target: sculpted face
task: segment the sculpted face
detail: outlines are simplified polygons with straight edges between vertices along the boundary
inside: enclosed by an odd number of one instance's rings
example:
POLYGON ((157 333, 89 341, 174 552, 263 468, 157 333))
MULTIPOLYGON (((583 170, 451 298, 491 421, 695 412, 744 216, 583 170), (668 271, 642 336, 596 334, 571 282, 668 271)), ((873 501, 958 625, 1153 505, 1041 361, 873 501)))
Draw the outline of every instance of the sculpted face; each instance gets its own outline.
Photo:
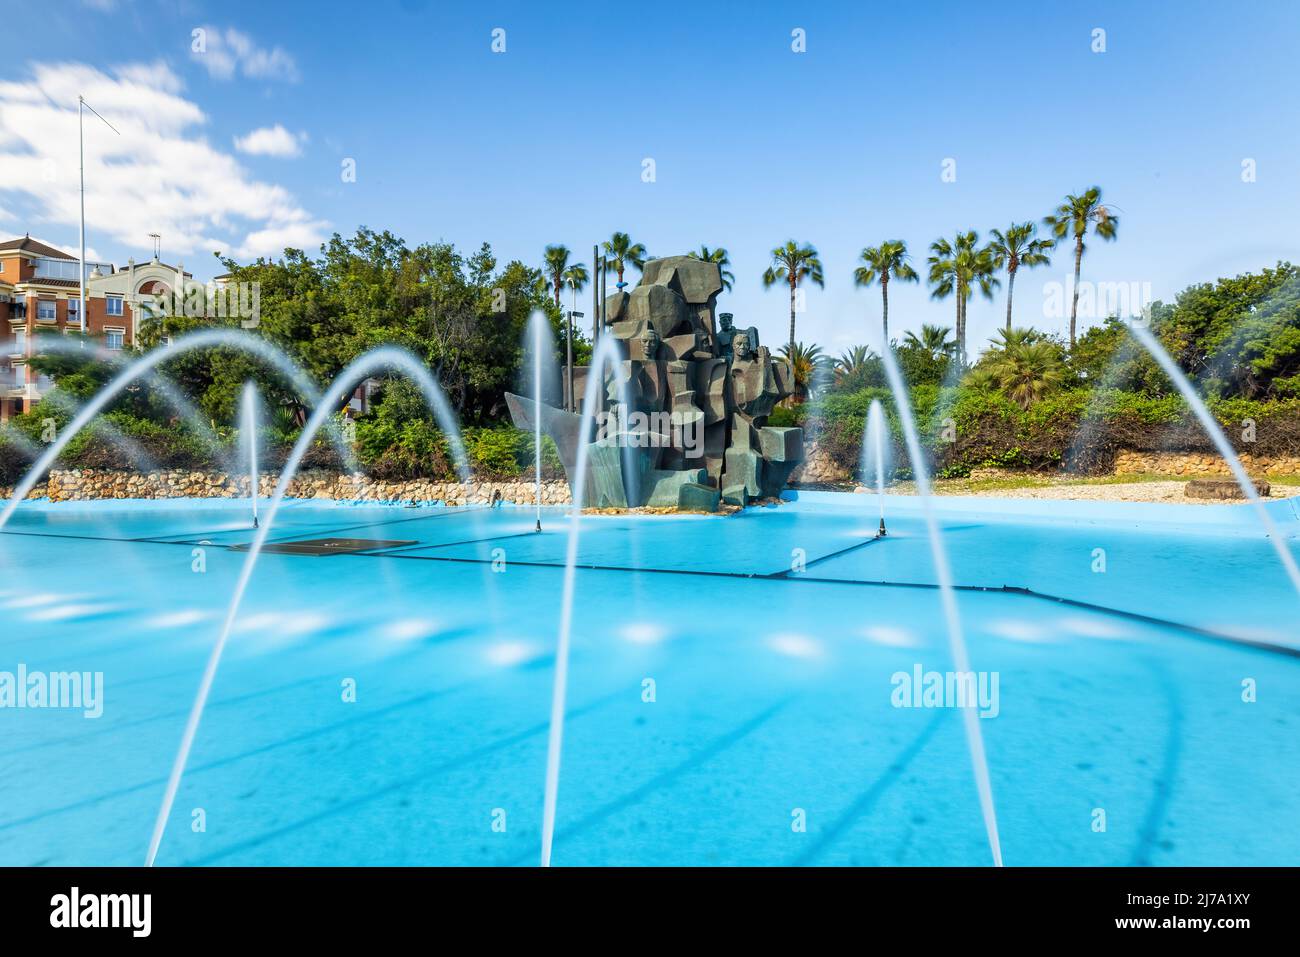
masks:
POLYGON ((641 333, 640 340, 645 358, 649 360, 656 358, 661 342, 660 336, 652 326, 647 326, 645 330, 641 333))
POLYGON ((733 314, 729 313, 720 313, 721 330, 730 332, 734 329, 733 314))
POLYGON ((753 351, 750 345, 748 333, 742 332, 738 332, 734 337, 732 341, 732 348, 734 356, 737 360, 747 360, 753 357, 753 351))

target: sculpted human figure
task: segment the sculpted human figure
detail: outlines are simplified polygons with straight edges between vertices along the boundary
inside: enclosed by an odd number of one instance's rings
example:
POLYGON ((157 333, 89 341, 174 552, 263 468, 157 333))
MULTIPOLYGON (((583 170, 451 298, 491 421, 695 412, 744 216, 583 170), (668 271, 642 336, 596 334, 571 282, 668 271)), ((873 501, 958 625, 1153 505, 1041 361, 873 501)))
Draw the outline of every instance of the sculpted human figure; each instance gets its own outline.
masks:
MULTIPOLYGON (((665 363, 658 358, 662 350, 662 339, 655 328, 647 324, 635 338, 636 347, 630 351, 632 355, 639 354, 645 358, 631 358, 621 362, 622 380, 626 381, 631 394, 633 407, 643 412, 657 411, 665 408, 669 398, 667 387, 665 363)), ((607 386, 607 396, 610 401, 620 401, 620 382, 611 381, 607 386)))
POLYGON ((754 353, 751 346, 748 333, 744 331, 738 331, 733 333, 731 342, 733 357, 734 361, 741 362, 746 361, 753 358, 754 353))
POLYGON ((653 361, 657 359, 662 341, 660 336, 653 326, 647 325, 639 337, 643 353, 644 361, 653 361))
POLYGON ((737 331, 732 340, 733 356, 730 373, 735 408, 749 420, 766 419, 781 397, 781 391, 773 373, 772 360, 766 347, 753 348, 749 331, 737 331))
POLYGON ((717 336, 720 356, 729 359, 733 357, 733 341, 736 331, 734 325, 732 312, 719 314, 720 328, 717 336))

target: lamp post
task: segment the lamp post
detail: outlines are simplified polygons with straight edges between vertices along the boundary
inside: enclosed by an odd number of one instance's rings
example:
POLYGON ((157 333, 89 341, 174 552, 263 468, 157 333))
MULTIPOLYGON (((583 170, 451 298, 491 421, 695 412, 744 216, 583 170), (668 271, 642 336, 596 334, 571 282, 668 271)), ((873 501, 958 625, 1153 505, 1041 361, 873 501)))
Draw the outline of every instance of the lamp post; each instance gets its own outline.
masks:
POLYGON ((79 318, 81 326, 82 342, 83 349, 85 337, 89 330, 88 318, 86 314, 86 297, 85 290, 86 274, 85 251, 85 190, 84 167, 84 109, 88 109, 103 121, 115 134, 120 135, 118 131, 79 95, 78 100, 79 146, 80 200, 80 235, 79 318))
POLYGON ((599 256, 599 245, 593 245, 593 267, 595 271, 592 276, 593 308, 593 336, 592 340, 593 348, 599 336, 600 297, 599 276, 603 268, 603 257, 599 256))
MULTIPOLYGON (((574 320, 584 318, 584 313, 572 310, 568 314, 568 322, 566 328, 566 375, 567 383, 566 387, 567 411, 575 411, 576 405, 574 394, 573 361, 572 336, 574 320)), ((576 306, 576 288, 574 294, 574 303, 576 306)))

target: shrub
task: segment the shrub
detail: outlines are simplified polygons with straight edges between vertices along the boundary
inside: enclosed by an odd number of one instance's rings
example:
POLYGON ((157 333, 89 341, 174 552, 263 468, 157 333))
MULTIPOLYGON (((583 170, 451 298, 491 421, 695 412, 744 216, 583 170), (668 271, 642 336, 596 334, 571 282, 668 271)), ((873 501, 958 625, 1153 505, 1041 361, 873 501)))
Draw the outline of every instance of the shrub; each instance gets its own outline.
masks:
MULTIPOLYGON (((1109 471, 1120 448, 1147 451, 1210 451, 1214 446, 1178 395, 1153 396, 1130 391, 1073 389, 1050 394, 1024 409, 1000 392, 969 386, 949 389, 927 384, 912 391, 913 411, 923 447, 930 451, 932 470, 941 477, 962 477, 976 468, 1063 470, 1085 474, 1109 471), (945 441, 947 425, 951 425, 952 441, 945 441)), ((867 407, 872 399, 880 399, 885 408, 899 474, 911 471, 891 397, 883 390, 871 389, 847 395, 832 395, 798 410, 798 424, 813 424, 820 449, 842 467, 856 473, 867 407)), ((1300 398, 1265 402, 1243 399, 1211 400, 1210 408, 1238 452, 1272 455, 1300 453, 1300 398), (1255 440, 1249 442, 1251 422, 1255 440)))

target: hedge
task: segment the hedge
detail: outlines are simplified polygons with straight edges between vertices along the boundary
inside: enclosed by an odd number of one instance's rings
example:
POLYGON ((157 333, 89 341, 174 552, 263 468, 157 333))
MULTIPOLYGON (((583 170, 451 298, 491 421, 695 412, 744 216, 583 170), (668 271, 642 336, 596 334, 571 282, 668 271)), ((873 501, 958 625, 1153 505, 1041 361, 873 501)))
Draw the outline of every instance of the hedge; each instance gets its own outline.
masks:
MULTIPOLYGON (((972 469, 992 467, 1026 470, 1063 470, 1085 474, 1109 473, 1119 450, 1209 452, 1215 447, 1179 396, 1156 397, 1117 390, 1079 390, 1057 393, 1024 410, 1001 394, 970 389, 923 386, 913 391, 913 413, 933 472, 944 477, 968 476, 972 469)), ((857 471, 867 410, 872 399, 881 400, 888 420, 894 461, 901 477, 911 472, 891 393, 869 388, 849 395, 831 395, 793 410, 790 423, 803 426, 824 454, 853 473, 857 471)), ((1210 408, 1237 451, 1261 455, 1300 455, 1300 398, 1263 402, 1235 398, 1210 401, 1210 408)))

